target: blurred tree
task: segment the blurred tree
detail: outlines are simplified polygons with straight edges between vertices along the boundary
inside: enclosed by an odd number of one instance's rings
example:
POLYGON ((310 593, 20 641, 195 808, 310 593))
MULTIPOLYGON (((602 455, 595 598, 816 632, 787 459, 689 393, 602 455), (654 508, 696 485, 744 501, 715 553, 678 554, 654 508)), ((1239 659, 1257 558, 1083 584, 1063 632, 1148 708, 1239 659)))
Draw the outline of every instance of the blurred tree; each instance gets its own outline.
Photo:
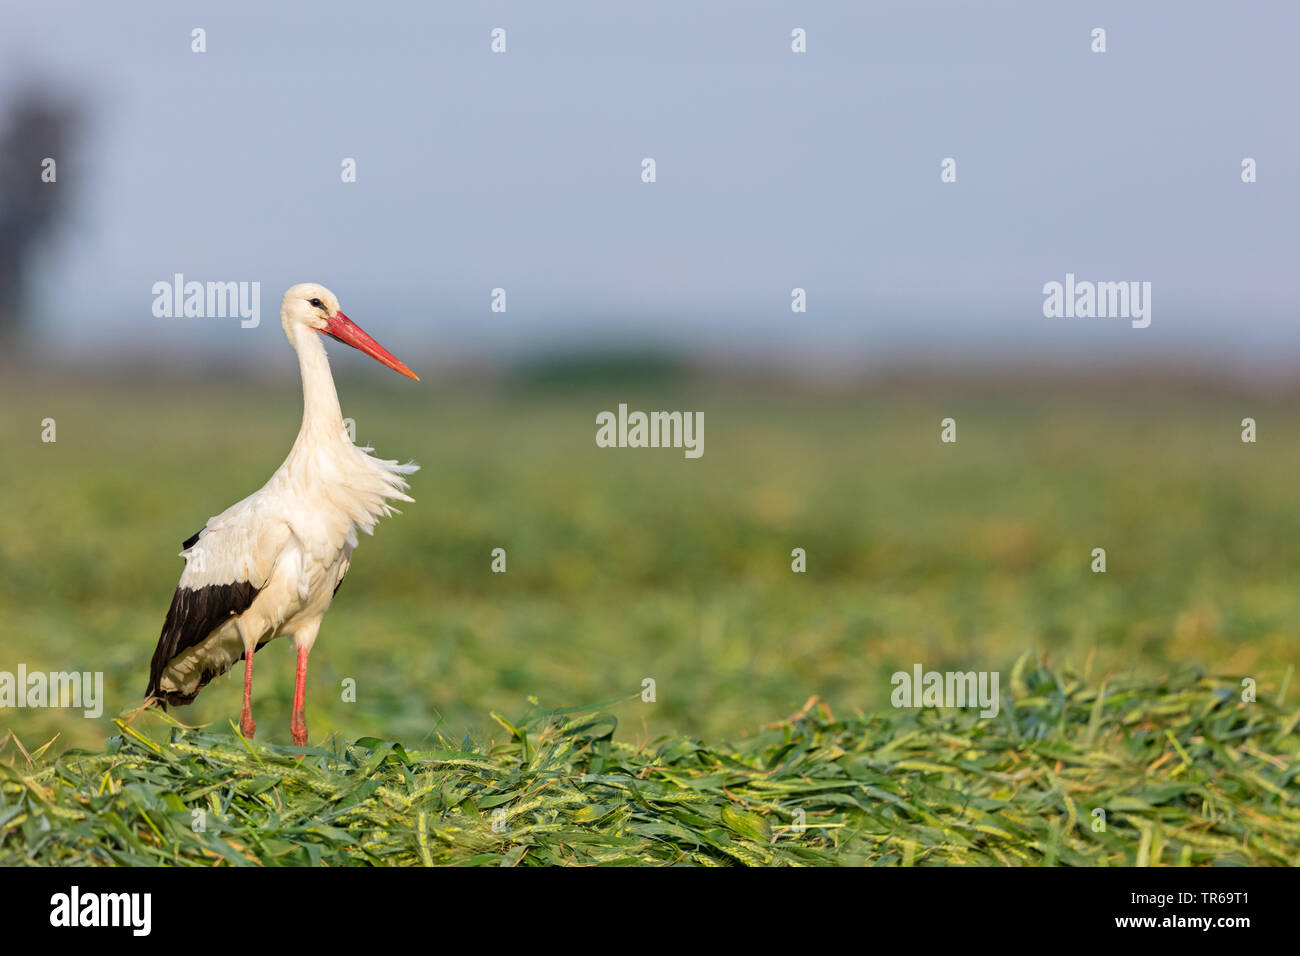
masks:
MULTIPOLYGON (((16 332, 26 313, 26 282, 40 243, 52 233, 67 209, 69 190, 64 184, 65 159, 76 141, 82 113, 80 106, 71 100, 58 98, 35 84, 13 98, 11 107, 0 126, 0 334, 16 332)), ((17 341, 17 336, 10 336, 9 341, 17 341)))

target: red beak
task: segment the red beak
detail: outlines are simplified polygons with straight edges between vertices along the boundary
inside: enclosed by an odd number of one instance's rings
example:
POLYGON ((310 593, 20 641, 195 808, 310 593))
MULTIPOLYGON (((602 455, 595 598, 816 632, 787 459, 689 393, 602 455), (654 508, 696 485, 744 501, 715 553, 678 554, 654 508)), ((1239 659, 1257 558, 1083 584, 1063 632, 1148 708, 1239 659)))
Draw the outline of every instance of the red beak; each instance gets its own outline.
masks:
POLYGON ((328 318, 328 326, 321 332, 370 356, 382 364, 410 378, 419 381, 418 376, 390 353, 340 310, 335 316, 328 318))

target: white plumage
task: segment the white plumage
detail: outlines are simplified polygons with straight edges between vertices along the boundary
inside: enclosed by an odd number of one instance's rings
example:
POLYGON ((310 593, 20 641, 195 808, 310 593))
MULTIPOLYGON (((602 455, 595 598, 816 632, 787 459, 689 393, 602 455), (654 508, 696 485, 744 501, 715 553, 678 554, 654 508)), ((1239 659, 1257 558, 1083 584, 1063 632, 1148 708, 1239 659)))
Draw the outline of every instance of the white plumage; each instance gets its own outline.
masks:
POLYGON ((154 656, 147 696, 166 703, 188 704, 210 679, 229 670, 241 657, 247 662, 241 728, 248 737, 255 731, 250 708, 252 662, 254 651, 279 635, 293 635, 299 657, 292 730, 296 744, 305 744, 306 730, 302 712, 306 659, 357 544, 357 528, 370 534, 378 520, 393 513, 392 501, 410 502, 406 477, 419 466, 378 459, 349 441, 320 333, 340 339, 413 379, 417 377, 340 312, 337 300, 325 287, 310 283, 293 286, 284 296, 280 313, 285 332, 299 356, 305 406, 301 429, 285 461, 261 489, 212 518, 184 547, 185 567, 154 656))

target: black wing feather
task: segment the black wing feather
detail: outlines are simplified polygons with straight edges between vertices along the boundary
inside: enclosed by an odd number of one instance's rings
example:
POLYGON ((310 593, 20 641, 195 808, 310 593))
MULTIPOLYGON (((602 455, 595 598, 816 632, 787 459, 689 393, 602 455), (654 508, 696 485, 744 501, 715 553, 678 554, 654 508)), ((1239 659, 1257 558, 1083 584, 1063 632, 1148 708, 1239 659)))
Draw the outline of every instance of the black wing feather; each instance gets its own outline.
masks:
POLYGON ((190 704, 205 684, 219 674, 213 673, 203 675, 194 694, 163 693, 160 688, 160 680, 169 663, 186 650, 200 643, 232 616, 244 613, 257 596, 260 590, 247 581, 218 585, 211 585, 196 589, 181 587, 176 590, 152 658, 150 678, 146 695, 174 705, 190 704))

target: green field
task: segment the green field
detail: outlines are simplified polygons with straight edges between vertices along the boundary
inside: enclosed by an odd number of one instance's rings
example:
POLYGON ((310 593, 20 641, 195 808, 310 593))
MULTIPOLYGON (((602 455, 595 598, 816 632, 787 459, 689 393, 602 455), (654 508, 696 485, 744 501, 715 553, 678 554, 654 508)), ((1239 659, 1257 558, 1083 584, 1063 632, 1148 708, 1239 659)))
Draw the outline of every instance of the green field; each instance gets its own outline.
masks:
MULTIPOLYGON (((306 708, 312 743, 373 737, 421 750, 469 736, 484 747, 509 740, 489 712, 515 719, 533 705, 561 709, 616 699, 617 741, 633 746, 675 734, 735 746, 818 695, 838 718, 887 710, 895 670, 999 670, 1007 693, 1010 669, 1024 652, 1096 685, 1105 678, 1154 681, 1195 668, 1232 688, 1249 676, 1272 707, 1294 712, 1297 687, 1279 699, 1300 656, 1300 493, 1300 415, 1293 400, 1205 387, 910 381, 864 389, 794 390, 754 381, 704 385, 675 375, 627 383, 418 385, 378 376, 339 383, 345 415, 356 419, 358 441, 423 466, 411 483, 416 501, 362 542, 312 655, 306 708), (704 411, 705 456, 689 461, 678 451, 597 449, 594 416, 623 402, 634 408, 704 411), (939 442, 940 420, 957 419, 957 444, 939 442), (1240 420, 1258 420, 1259 443, 1242 443, 1240 420), (507 573, 490 572, 491 550, 507 549, 507 573), (791 573, 791 549, 806 549, 808 572, 791 573), (1107 573, 1089 570, 1095 547, 1107 549, 1107 573), (656 681, 655 703, 638 699, 644 678, 656 681), (342 700, 346 679, 356 681, 356 702, 342 700)), ((1 385, 0 532, 0 669, 104 671, 107 706, 97 721, 62 710, 7 710, 0 719, 24 747, 101 749, 145 689, 150 654, 182 564, 175 552, 212 515, 257 488, 280 462, 296 434, 301 398, 292 385, 84 382, 71 375, 16 375, 1 385), (56 419, 57 442, 41 443, 42 419, 56 419)), ((279 641, 260 654, 253 699, 260 743, 287 745, 292 675, 290 641, 279 641)), ((227 735, 241 698, 237 676, 212 683, 177 719, 227 735)), ((1294 814, 1297 785, 1291 772, 1284 801, 1294 814)), ((0 759, 24 763, 11 741, 0 759)))
MULTIPOLYGON (((557 708, 636 694, 647 676, 657 682, 657 702, 621 709, 626 734, 678 733, 736 737, 793 711, 815 693, 842 713, 885 706, 896 669, 1005 670, 1025 650, 1094 674, 1156 675, 1186 666, 1252 678, 1272 692, 1300 658, 1300 493, 1300 415, 1283 403, 1229 394, 1038 390, 923 384, 841 394, 786 393, 751 386, 705 389, 674 382, 561 390, 542 387, 440 389, 376 377, 339 386, 359 441, 423 466, 411 483, 416 502, 362 541, 310 662, 307 715, 313 737, 382 733, 414 744, 435 729, 454 738, 490 731, 489 711, 518 712, 530 697, 557 708), (594 415, 623 401, 635 408, 702 409, 706 421, 704 457, 687 461, 679 451, 597 449, 594 415), (1238 422, 1248 414, 1260 422, 1260 443, 1242 444, 1238 422), (939 421, 957 419, 958 443, 939 443, 939 421), (1090 572, 1092 548, 1107 548, 1107 573, 1090 572), (490 573, 490 552, 506 548, 508 572, 490 573), (808 572, 791 573, 792 548, 807 549, 808 572), (341 702, 344 679, 356 680, 357 702, 341 702)), ((108 704, 98 722, 54 710, 7 712, 4 723, 26 742, 97 746, 110 731, 110 717, 138 703, 160 624, 181 569, 179 542, 268 478, 292 442, 301 408, 296 388, 89 385, 28 378, 5 387, 0 480, 0 602, 5 668, 103 670, 108 704), (57 443, 40 442, 40 421, 56 419, 57 443)), ((286 640, 259 654, 255 711, 264 740, 287 742, 293 659, 286 640)), ((239 680, 215 681, 179 719, 223 726, 238 710, 239 680)))

